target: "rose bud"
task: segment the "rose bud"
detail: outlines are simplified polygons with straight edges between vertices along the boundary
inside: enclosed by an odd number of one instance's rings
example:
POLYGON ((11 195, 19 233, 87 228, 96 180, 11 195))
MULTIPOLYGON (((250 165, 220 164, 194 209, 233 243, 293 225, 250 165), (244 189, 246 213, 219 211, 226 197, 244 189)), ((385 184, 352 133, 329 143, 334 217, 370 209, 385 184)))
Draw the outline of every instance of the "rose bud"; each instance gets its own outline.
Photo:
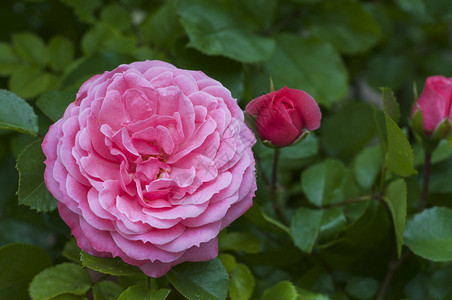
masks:
POLYGON ((418 133, 431 139, 438 140, 446 137, 450 134, 451 128, 452 113, 451 109, 452 101, 452 78, 446 78, 443 76, 431 76, 426 79, 425 85, 421 95, 417 101, 412 111, 412 116, 415 129, 418 133))
POLYGON ((245 110, 248 115, 255 116, 255 129, 262 140, 269 141, 273 146, 282 147, 290 145, 302 135, 305 129, 310 130, 314 130, 319 128, 321 119, 321 114, 319 106, 314 99, 307 93, 301 90, 289 88, 285 86, 284 88, 261 96, 253 100, 247 105, 245 110))
POLYGON ((93 77, 82 85, 74 102, 69 105, 62 118, 50 127, 42 144, 43 151, 46 156, 45 183, 58 202, 59 214, 70 228, 80 248, 92 255, 103 257, 119 257, 126 263, 138 266, 147 276, 158 277, 164 275, 174 266, 185 261, 204 261, 214 259, 218 253, 218 233, 250 208, 256 187, 255 162, 251 148, 255 142, 254 135, 244 122, 244 114, 227 89, 219 82, 198 71, 182 70, 162 61, 145 61, 120 66, 113 70, 93 77))

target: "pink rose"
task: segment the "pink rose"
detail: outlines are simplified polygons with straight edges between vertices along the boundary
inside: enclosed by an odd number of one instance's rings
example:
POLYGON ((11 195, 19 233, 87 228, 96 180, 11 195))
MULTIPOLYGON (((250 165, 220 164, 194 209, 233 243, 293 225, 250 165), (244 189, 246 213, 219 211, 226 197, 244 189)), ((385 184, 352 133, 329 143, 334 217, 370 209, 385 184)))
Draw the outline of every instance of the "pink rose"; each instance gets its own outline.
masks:
POLYGON ((45 183, 58 202, 60 216, 70 227, 80 248, 93 255, 104 257, 119 257, 127 263, 138 266, 147 276, 159 277, 169 271, 171 267, 185 261, 204 261, 214 259, 218 253, 217 233, 250 208, 256 187, 255 164, 251 148, 255 142, 254 136, 244 123, 243 113, 227 89, 200 71, 182 70, 162 61, 145 61, 120 66, 113 71, 94 76, 82 85, 73 104, 69 105, 62 119, 51 126, 41 146, 46 156, 45 183))
POLYGON ((422 93, 412 111, 412 117, 420 108, 423 118, 423 126, 426 133, 430 135, 443 120, 449 118, 452 122, 452 113, 451 109, 452 101, 452 78, 446 78, 442 76, 432 76, 427 78, 422 93))
POLYGON ((321 119, 321 115, 320 108, 312 97, 305 92, 297 89, 291 89, 286 86, 280 90, 263 95, 251 101, 246 107, 246 113, 256 117, 256 125, 259 136, 264 140, 270 141, 273 145, 281 147, 290 145, 303 133, 303 129, 314 130, 319 128, 321 119))

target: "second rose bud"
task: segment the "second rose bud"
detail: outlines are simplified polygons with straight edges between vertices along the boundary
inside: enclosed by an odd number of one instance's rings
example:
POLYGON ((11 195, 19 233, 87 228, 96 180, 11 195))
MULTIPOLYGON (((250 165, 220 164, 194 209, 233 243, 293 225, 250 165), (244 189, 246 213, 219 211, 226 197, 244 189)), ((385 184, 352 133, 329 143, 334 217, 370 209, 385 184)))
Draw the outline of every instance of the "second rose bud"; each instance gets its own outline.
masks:
POLYGON ((285 86, 284 88, 261 96, 253 100, 247 105, 245 110, 248 115, 255 117, 255 129, 262 140, 269 141, 273 146, 282 147, 290 145, 298 139, 303 134, 305 130, 315 130, 320 127, 321 117, 321 112, 319 107, 315 100, 306 92, 296 89, 292 89, 285 86))

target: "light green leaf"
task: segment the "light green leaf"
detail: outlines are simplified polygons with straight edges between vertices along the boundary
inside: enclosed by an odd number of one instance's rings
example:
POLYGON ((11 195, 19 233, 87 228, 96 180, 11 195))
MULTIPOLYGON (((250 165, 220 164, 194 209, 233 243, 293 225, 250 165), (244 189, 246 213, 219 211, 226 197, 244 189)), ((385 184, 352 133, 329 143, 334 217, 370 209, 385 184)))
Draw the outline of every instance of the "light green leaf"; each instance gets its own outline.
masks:
POLYGON ((11 76, 8 85, 11 91, 26 99, 33 98, 46 91, 51 85, 53 80, 52 75, 37 68, 36 67, 20 66, 14 72, 11 76))
POLYGON ((20 59, 14 51, 11 45, 7 43, 3 42, 0 42, 0 76, 9 75, 13 73, 16 68, 22 64, 21 60, 20 59))
POLYGON ((387 204, 389 208, 391 213, 394 226, 398 256, 400 257, 403 243, 403 235, 405 227, 407 211, 407 187, 404 179, 401 178, 394 181, 388 186, 386 190, 386 194, 384 200, 387 204))
POLYGON ((34 137, 37 133, 39 128, 38 127, 37 117, 32 108, 26 101, 15 94, 11 92, 6 90, 0 89, 0 128, 5 129, 14 130, 33 135, 34 137))
POLYGON ((363 150, 356 156, 354 161, 353 168, 355 175, 355 177, 360 186, 364 188, 370 188, 373 184, 383 165, 383 161, 382 152, 380 146, 375 146, 371 147, 368 147, 363 150))
POLYGON ((18 158, 16 167, 19 172, 19 187, 18 192, 19 204, 25 205, 40 212, 45 212, 54 210, 57 205, 57 201, 51 194, 46 187, 43 176, 45 168, 44 162, 45 158, 41 148, 42 140, 38 139, 26 147, 19 156, 18 158))
POLYGON ((248 63, 263 61, 269 58, 274 50, 275 44, 272 39, 254 33, 241 18, 236 17, 228 5, 221 5, 217 2, 213 2, 208 0, 193 0, 191 1, 179 1, 177 5, 178 13, 181 17, 181 22, 190 39, 189 47, 190 46, 208 55, 222 55, 241 62, 248 63))
POLYGON ((432 261, 448 261, 452 260, 452 210, 445 207, 432 207, 421 212, 415 215, 413 219, 407 222, 404 236, 405 240, 405 243, 415 254, 432 261))
POLYGON ((236 264, 236 261, 233 255, 222 253, 218 255, 218 257, 221 261, 222 263, 225 267, 229 274, 232 270, 233 270, 236 264))
POLYGON ((260 246, 260 240, 255 236, 250 233, 246 232, 231 232, 220 236, 219 243, 219 248, 223 251, 233 250, 240 251, 244 251, 250 253, 258 253, 260 246))
POLYGON ((347 80, 347 71, 339 55, 328 43, 312 38, 308 38, 287 34, 282 34, 276 37, 277 46, 273 56, 263 64, 265 68, 272 76, 276 89, 282 88, 285 84, 289 87, 304 90, 314 97, 318 103, 328 106, 341 99, 346 95, 348 89, 347 80))
POLYGON ((62 252, 62 255, 68 259, 73 261, 77 263, 80 263, 80 253, 81 251, 77 244, 76 240, 73 238, 66 243, 62 252))
POLYGON ((226 299, 227 294, 228 292, 230 279, 226 269, 218 258, 207 262, 189 263, 184 263, 175 267, 167 273, 167 277, 172 285, 185 297, 191 299, 226 299))
POLYGON ((382 93, 383 100, 384 110, 395 123, 398 123, 400 118, 400 110, 399 105, 397 101, 391 88, 385 87, 380 88, 380 89, 382 93))
POLYGON ((117 53, 124 54, 128 54, 133 52, 135 48, 136 42, 135 38, 132 36, 124 36, 116 29, 108 24, 104 23, 98 23, 88 31, 84 34, 82 41, 82 50, 87 56, 91 56, 100 51, 112 52, 117 53))
POLYGON ((49 58, 45 44, 43 40, 38 36, 34 34, 30 33, 18 33, 12 35, 12 41, 14 48, 16 54, 21 58, 34 66, 43 67, 47 65, 49 58))
POLYGON ((254 288, 255 284, 255 280, 253 275, 250 270, 247 266, 243 264, 237 263, 230 273, 231 279, 229 293, 231 300, 245 300, 250 299, 253 293, 254 288))
POLYGON ((388 154, 386 163, 389 170, 401 176, 409 176, 417 173, 413 166, 414 164, 414 158, 412 149, 410 144, 408 141, 406 136, 403 132, 393 120, 385 112, 385 121, 387 133, 388 143, 388 154))
POLYGON ((347 54, 355 54, 368 50, 378 42, 381 36, 380 28, 367 11, 361 6, 360 2, 351 0, 343 1, 330 1, 326 2, 322 5, 317 6, 308 16, 309 20, 309 27, 313 34, 322 39, 329 42, 338 50, 347 54))
POLYGON ((87 271, 80 266, 72 263, 63 263, 56 266, 46 269, 35 276, 29 287, 30 296, 35 300, 46 300, 67 293, 77 295, 83 295, 91 288, 91 281, 87 271))
POLYGON ((25 244, 10 244, 0 248, 0 299, 12 299, 16 300, 29 299, 28 291, 28 286, 34 276, 44 269, 52 265, 51 259, 45 251, 38 247, 25 244))
POLYGON ((127 264, 119 258, 104 258, 93 256, 83 251, 82 251, 80 255, 80 259, 83 266, 97 271, 103 273, 118 276, 124 276, 137 275, 142 274, 141 270, 138 267, 127 264))
MULTIPOLYGON (((303 289, 297 289, 297 290, 299 294, 297 300, 330 300, 330 298, 328 296, 311 292, 303 289)), ((334 298, 332 299, 338 300, 341 298, 334 298)), ((348 299, 347 297, 346 299, 348 299)))
POLYGON ((355 277, 347 282, 346 289, 347 293, 351 296, 357 299, 374 299, 374 298, 378 291, 379 285, 378 281, 373 278, 369 277, 355 277))
POLYGON ((310 253, 314 246, 320 231, 323 214, 323 210, 316 210, 302 207, 297 210, 291 221, 290 229, 295 245, 305 252, 310 253))
POLYGON ((102 0, 59 0, 62 2, 71 7, 74 11, 81 21, 88 23, 93 23, 96 21, 95 16, 94 14, 97 9, 103 5, 102 0))
POLYGON ((41 110, 45 115, 55 122, 63 116, 66 109, 69 104, 75 101, 76 97, 77 89, 66 89, 64 90, 58 90, 47 92, 41 95, 36 102, 36 104, 41 110))
POLYGON ((119 296, 118 300, 129 300, 144 299, 161 300, 165 300, 168 295, 169 295, 170 291, 169 289, 152 290, 152 291, 145 286, 141 285, 135 285, 128 288, 119 296))
POLYGON ((71 40, 61 36, 54 36, 50 41, 48 45, 48 50, 50 57, 50 64, 51 68, 55 71, 60 72, 64 71, 67 66, 74 60, 74 46, 71 40))
POLYGON ((327 159, 320 163, 314 165, 305 170, 302 174, 302 188, 307 197, 309 202, 317 206, 319 206, 336 203, 355 196, 357 195, 359 191, 352 174, 350 170, 344 166, 342 162, 332 159, 327 159))
POLYGON ((123 288, 118 284, 114 282, 105 280, 104 281, 100 281, 96 283, 93 287, 93 292, 94 300, 117 300, 120 295, 123 291, 123 288))
POLYGON ((276 300, 274 299, 283 300, 293 300, 297 298, 298 294, 296 289, 292 283, 288 281, 282 281, 267 290, 266 289, 261 299, 262 300, 276 300))

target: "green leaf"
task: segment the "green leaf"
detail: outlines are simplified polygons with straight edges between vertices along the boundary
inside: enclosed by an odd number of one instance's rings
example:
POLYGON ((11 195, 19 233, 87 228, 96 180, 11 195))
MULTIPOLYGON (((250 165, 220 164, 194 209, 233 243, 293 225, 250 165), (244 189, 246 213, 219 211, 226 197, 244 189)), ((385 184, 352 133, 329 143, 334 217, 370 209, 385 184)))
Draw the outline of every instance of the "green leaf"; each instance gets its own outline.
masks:
POLYGON ((290 228, 293 239, 296 246, 305 252, 310 253, 312 250, 319 234, 323 215, 323 211, 301 207, 296 212, 291 221, 290 228))
POLYGON ((322 119, 322 124, 319 130, 323 143, 322 147, 329 155, 347 159, 349 159, 363 148, 371 139, 375 137, 376 131, 376 125, 368 120, 372 120, 373 111, 370 105, 360 102, 352 102, 343 106, 333 114, 329 115, 322 119))
POLYGON ((327 244, 333 240, 335 235, 339 232, 345 227, 347 223, 347 219, 342 210, 337 207, 331 208, 322 210, 322 217, 319 236, 317 240, 326 242, 327 244))
POLYGON ((238 251, 244 251, 250 253, 258 253, 260 246, 260 240, 255 236, 250 233, 246 232, 231 232, 224 235, 220 236, 219 243, 219 248, 223 251, 233 250, 238 251))
POLYGON ((82 41, 82 50, 87 56, 91 56, 100 51, 112 52, 122 54, 128 54, 133 53, 136 43, 136 39, 132 36, 124 36, 115 28, 105 23, 98 23, 88 31, 84 34, 82 41))
POLYGON ((233 255, 227 254, 221 253, 223 254, 219 254, 218 257, 221 261, 222 263, 225 267, 229 274, 232 270, 233 270, 236 264, 236 261, 233 255))
POLYGON ((80 263, 80 253, 81 251, 76 242, 75 238, 72 238, 66 243, 62 252, 62 255, 68 259, 73 261, 77 263, 80 263))
MULTIPOLYGON (((302 289, 297 289, 299 295, 297 299, 298 300, 330 300, 330 298, 328 296, 320 294, 318 294, 302 289)), ((341 298, 331 298, 337 300, 341 298)), ((349 298, 344 298, 347 299, 349 298)))
POLYGON ((41 110, 45 115, 55 122, 63 116, 65 111, 69 104, 75 101, 76 97, 77 89, 66 89, 64 90, 57 90, 48 92, 43 94, 37 99, 36 104, 41 110))
POLYGON ((382 93, 383 100, 384 110, 395 123, 398 123, 400 118, 400 110, 399 105, 397 101, 391 88, 385 87, 380 88, 380 89, 382 93))
POLYGON ((184 296, 189 299, 226 299, 229 287, 229 276, 225 268, 219 259, 215 259, 207 262, 189 263, 184 263, 175 267, 167 273, 167 277, 172 285, 184 296))
POLYGON ((50 64, 51 68, 55 71, 60 72, 64 71, 74 59, 74 46, 71 40, 61 36, 54 36, 50 41, 48 45, 48 50, 50 58, 50 64))
POLYGON ((189 47, 190 46, 208 55, 222 55, 244 63, 250 63, 263 61, 269 58, 273 52, 275 47, 275 43, 272 39, 259 35, 253 32, 242 19, 236 16, 229 6, 206 0, 193 0, 191 1, 179 1, 177 5, 178 13, 181 17, 181 22, 190 39, 189 47))
POLYGON ((250 270, 247 266, 243 264, 237 263, 230 273, 231 279, 229 293, 231 300, 245 300, 250 299, 253 293, 254 288, 255 284, 255 280, 253 275, 250 270))
POLYGON ((346 289, 347 293, 351 296, 357 299, 374 299, 374 298, 378 291, 379 285, 378 281, 373 278, 369 277, 355 277, 347 282, 346 289))
POLYGON ((309 19, 309 27, 313 34, 330 43, 338 50, 347 54, 355 54, 368 50, 378 42, 381 36, 380 28, 369 13, 364 9, 358 1, 348 0, 343 1, 328 1, 318 6, 308 15, 309 19))
POLYGON ((380 146, 375 146, 371 147, 368 147, 361 151, 355 158, 353 166, 355 177, 360 186, 364 188, 370 188, 373 184, 383 165, 383 161, 382 152, 380 146))
POLYGON ((302 188, 307 197, 309 202, 317 206, 321 206, 340 202, 357 195, 359 191, 352 174, 350 170, 343 165, 340 161, 332 159, 327 159, 322 162, 314 165, 305 170, 302 174, 302 188))
POLYGON ((141 270, 137 267, 124 263, 119 257, 113 258, 104 258, 93 256, 83 251, 82 251, 80 255, 80 259, 83 266, 97 271, 103 273, 118 276, 124 276, 137 275, 142 274, 141 270))
POLYGON ((129 12, 116 3, 112 3, 104 7, 101 13, 101 22, 107 23, 114 27, 121 32, 126 31, 131 28, 131 16, 129 12))
POLYGON ((328 43, 312 38, 308 38, 297 36, 290 34, 282 34, 276 37, 277 46, 273 56, 263 64, 265 68, 271 75, 275 84, 275 88, 279 89, 286 85, 291 88, 301 89, 309 93, 317 102, 327 106, 343 98, 346 94, 348 89, 347 80, 348 74, 339 54, 328 43))
POLYGON ((306 138, 302 142, 296 143, 286 147, 280 148, 280 169, 298 169, 308 163, 312 163, 312 157, 319 153, 319 139, 312 134, 308 134, 306 138))
POLYGON ((60 0, 64 3, 72 8, 81 21, 88 23, 94 23, 96 20, 94 14, 96 10, 97 9, 103 5, 102 0, 60 0))
POLYGON ((409 176, 417 173, 413 166, 414 164, 414 158, 412 149, 410 144, 408 141, 406 136, 403 132, 393 120, 385 112, 385 121, 387 133, 388 143, 388 154, 386 163, 389 170, 401 176, 409 176))
POLYGON ((394 226, 398 256, 400 257, 403 243, 403 235, 405 227, 407 211, 407 186, 404 180, 401 178, 394 181, 388 186, 386 190, 386 194, 384 200, 387 204, 391 213, 394 226))
POLYGON ((0 299, 12 299, 16 300, 29 299, 28 291, 28 286, 34 276, 44 269, 52 265, 51 259, 45 251, 38 247, 25 244, 10 244, 0 248, 0 299))
POLYGON ((262 300, 276 300, 274 299, 283 300, 292 300, 297 298, 298 294, 296 289, 292 283, 288 281, 282 281, 267 290, 266 289, 261 299, 262 300))
POLYGON ((413 219, 407 222, 404 236, 405 240, 405 243, 415 254, 432 261, 448 261, 452 260, 452 210, 445 207, 434 207, 425 210, 415 215, 413 219))
POLYGON ((47 65, 49 58, 45 44, 43 40, 38 36, 34 34, 30 33, 19 33, 12 35, 12 41, 14 49, 18 56, 27 62, 33 65, 33 66, 44 67, 47 65))
POLYGON ((52 83, 52 75, 37 68, 36 67, 20 66, 14 72, 11 76, 9 82, 9 89, 13 92, 24 98, 33 98, 46 91, 52 83))
POLYGON ((14 51, 10 44, 4 42, 0 42, 0 76, 3 76, 12 74, 16 68, 22 64, 21 60, 20 59, 14 51))
POLYGON ((118 299, 118 298, 123 291, 123 288, 118 284, 114 282, 103 280, 105 281, 100 281, 96 283, 93 287, 93 292, 94 300, 114 300, 118 299))
POLYGON ((44 162, 45 156, 42 151, 41 146, 42 140, 38 139, 26 147, 19 156, 18 158, 16 167, 19 172, 19 187, 18 192, 19 204, 25 205, 40 212, 45 212, 54 210, 57 205, 57 201, 51 194, 46 187, 43 176, 45 168, 44 162))
POLYGON ((91 281, 87 271, 80 266, 72 263, 63 263, 44 270, 35 276, 29 287, 30 296, 35 300, 46 300, 67 293, 77 295, 83 295, 91 288, 91 281))
POLYGON ((19 131, 25 133, 30 134, 34 136, 37 134, 39 128, 38 127, 37 117, 32 108, 26 101, 15 94, 11 92, 6 90, 0 89, 0 128, 19 131))
POLYGON ((161 289, 156 291, 154 290, 149 290, 146 286, 140 285, 135 285, 128 288, 119 296, 118 300, 127 300, 144 299, 161 300, 165 300, 168 295, 169 295, 170 291, 169 289, 161 289))

